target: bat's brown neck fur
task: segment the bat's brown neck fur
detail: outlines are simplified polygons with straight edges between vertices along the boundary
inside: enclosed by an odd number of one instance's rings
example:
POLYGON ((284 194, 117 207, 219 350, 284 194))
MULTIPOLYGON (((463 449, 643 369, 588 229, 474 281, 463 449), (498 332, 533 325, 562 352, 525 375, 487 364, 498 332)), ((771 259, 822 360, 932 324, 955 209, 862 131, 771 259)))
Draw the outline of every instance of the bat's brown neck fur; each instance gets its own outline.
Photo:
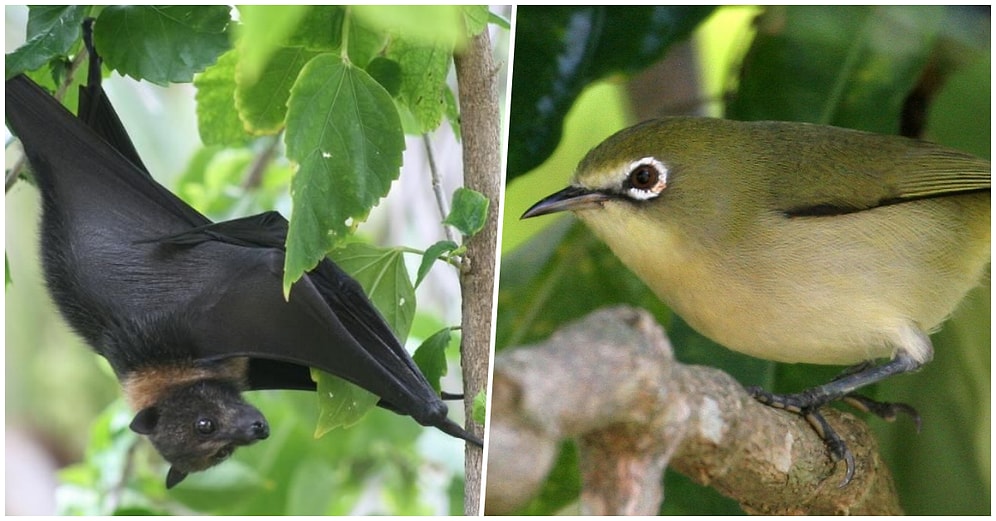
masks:
POLYGON ((122 378, 122 385, 126 399, 133 411, 139 411, 160 402, 164 396, 176 387, 188 385, 203 380, 227 380, 232 382, 240 389, 247 389, 248 358, 240 357, 207 364, 189 364, 149 368, 136 371, 122 378))

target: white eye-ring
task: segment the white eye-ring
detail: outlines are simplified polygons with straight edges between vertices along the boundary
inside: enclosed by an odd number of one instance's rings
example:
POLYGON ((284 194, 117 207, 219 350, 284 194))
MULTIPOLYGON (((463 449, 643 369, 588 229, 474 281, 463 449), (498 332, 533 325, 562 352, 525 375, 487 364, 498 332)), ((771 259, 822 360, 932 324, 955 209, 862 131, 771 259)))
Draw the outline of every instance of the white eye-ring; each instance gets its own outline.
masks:
POLYGON ((645 157, 633 162, 628 166, 626 176, 623 183, 623 192, 629 198, 642 201, 657 197, 666 188, 668 169, 662 162, 652 157, 645 157))

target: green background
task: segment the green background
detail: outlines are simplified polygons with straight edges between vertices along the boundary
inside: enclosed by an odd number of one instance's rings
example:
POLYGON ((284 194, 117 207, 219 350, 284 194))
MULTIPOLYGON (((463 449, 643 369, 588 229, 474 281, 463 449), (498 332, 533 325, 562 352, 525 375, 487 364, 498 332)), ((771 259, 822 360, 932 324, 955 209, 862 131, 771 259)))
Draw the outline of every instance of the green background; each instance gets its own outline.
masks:
MULTIPOLYGON (((607 20, 629 18, 625 8, 575 8, 552 14, 545 8, 518 8, 510 131, 509 174, 503 223, 502 260, 496 350, 542 340, 560 325, 612 303, 627 303, 651 309, 666 328, 681 361, 721 367, 743 383, 786 393, 828 381, 841 367, 774 364, 731 352, 701 337, 670 312, 580 224, 568 214, 520 221, 519 216, 532 204, 567 185, 578 161, 589 149, 617 130, 652 116, 687 112, 738 119, 778 119, 816 122, 896 134, 904 101, 913 88, 932 73, 944 79, 927 104, 925 138, 988 158, 990 153, 990 58, 988 10, 929 7, 723 7, 706 16, 678 8, 668 14, 641 12, 634 16, 649 20, 671 17, 695 26, 691 42, 696 66, 649 56, 638 66, 630 60, 649 36, 641 32, 651 24, 623 24, 626 34, 614 35, 607 20), (575 36, 579 18, 592 22, 586 45, 626 55, 610 65, 598 49, 587 54, 587 61, 569 70, 528 46, 557 49, 565 35, 575 36), (671 95, 664 82, 696 84, 696 91, 660 100, 651 111, 635 85, 642 81, 656 87, 662 97, 671 95), (547 117, 537 100, 573 89, 577 94, 539 126, 529 120, 547 117), (556 146, 548 156, 516 143, 534 143, 548 140, 556 146), (548 128, 552 137, 532 132, 535 127, 548 128), (524 122, 524 135, 516 137, 517 121, 524 122), (545 23, 528 24, 533 15, 545 23), (564 118, 561 138, 557 116, 564 118), (520 71, 530 77, 520 83, 520 71)), ((879 399, 911 403, 925 420, 920 434, 906 418, 893 423, 868 418, 895 479, 902 506, 910 514, 988 514, 990 510, 990 290, 988 275, 982 286, 971 293, 941 331, 932 336, 937 354, 921 372, 888 380, 869 391, 879 399)), ((664 514, 731 514, 741 512, 733 502, 669 471, 664 514)), ((548 515, 575 504, 579 487, 573 447, 568 442, 542 493, 521 512, 548 515)))

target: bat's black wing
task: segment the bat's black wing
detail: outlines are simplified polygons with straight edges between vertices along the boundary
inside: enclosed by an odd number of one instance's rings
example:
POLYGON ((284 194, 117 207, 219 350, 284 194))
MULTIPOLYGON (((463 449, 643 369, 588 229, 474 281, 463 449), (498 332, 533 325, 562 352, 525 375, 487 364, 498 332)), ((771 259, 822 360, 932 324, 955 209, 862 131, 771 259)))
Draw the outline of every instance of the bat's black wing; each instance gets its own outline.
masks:
POLYGON ((67 321, 99 352, 107 357, 107 332, 123 323, 139 324, 179 309, 201 285, 203 266, 187 266, 174 257, 163 257, 160 246, 142 241, 180 233, 211 222, 156 182, 140 167, 92 128, 72 114, 42 88, 21 74, 5 82, 5 113, 8 125, 21 142, 42 196, 42 250, 48 286, 67 321))
MULTIPOLYGON (((153 228, 167 235, 211 223, 206 218, 159 184, 152 181, 133 148, 115 113, 99 88, 95 91, 84 90, 81 102, 89 114, 87 123, 75 117, 48 93, 24 75, 19 75, 5 82, 6 117, 10 126, 21 141, 39 183, 54 189, 53 194, 64 207, 60 213, 93 214, 94 201, 100 204, 123 200, 129 211, 149 213, 146 220, 159 222, 153 228), (117 131, 109 130, 109 126, 117 126, 117 131)), ((146 228, 139 228, 136 233, 129 233, 124 239, 148 237, 146 228)))
POLYGON ((193 333, 209 356, 249 356, 260 369, 249 380, 253 388, 304 388, 306 375, 284 364, 299 364, 316 368, 343 378, 378 395, 382 400, 380 405, 467 440, 477 441, 446 418, 446 408, 357 282, 327 258, 293 286, 288 301, 282 295, 282 281, 287 221, 275 211, 210 225, 162 239, 163 244, 180 245, 204 255, 239 260, 225 263, 229 267, 212 286, 221 290, 205 294, 194 308, 205 320, 193 333), (223 337, 217 335, 218 330, 230 332, 223 337))
POLYGON ((121 121, 102 88, 101 66, 102 60, 95 50, 92 43, 92 19, 86 19, 83 24, 83 40, 89 55, 88 79, 87 85, 79 87, 79 95, 78 118, 105 140, 109 144, 143 172, 150 175, 135 148, 121 121))
MULTIPOLYGON (((215 279, 190 304, 190 336, 205 359, 239 356, 316 368, 345 379, 379 396, 382 406, 412 417, 421 424, 436 427, 450 434, 476 443, 480 442, 446 417, 447 407, 432 388, 356 282, 327 258, 294 285, 287 300, 283 297, 282 280, 285 254, 281 237, 286 235, 286 221, 275 212, 212 225, 162 239, 162 244, 188 249, 186 254, 202 259, 216 259, 215 279)), ((300 373, 283 374, 289 381, 252 382, 256 388, 286 383, 290 388, 301 388, 300 373)), ((292 367, 284 366, 276 370, 293 371, 292 367)))
POLYGON ((380 396, 383 405, 450 434, 480 444, 478 440, 446 418, 446 408, 355 282, 328 259, 296 283, 287 302, 283 299, 282 282, 286 221, 275 212, 214 224, 153 180, 140 163, 103 93, 88 98, 91 127, 68 112, 46 92, 22 75, 6 81, 7 120, 22 142, 34 170, 46 207, 44 217, 43 250, 56 253, 48 268, 65 271, 50 277, 64 314, 82 335, 112 362, 127 356, 109 356, 100 346, 108 330, 120 323, 141 324, 151 319, 169 324, 192 342, 182 348, 194 359, 216 359, 238 356, 250 357, 250 384, 255 388, 314 389, 307 368, 313 367, 344 378, 380 396))

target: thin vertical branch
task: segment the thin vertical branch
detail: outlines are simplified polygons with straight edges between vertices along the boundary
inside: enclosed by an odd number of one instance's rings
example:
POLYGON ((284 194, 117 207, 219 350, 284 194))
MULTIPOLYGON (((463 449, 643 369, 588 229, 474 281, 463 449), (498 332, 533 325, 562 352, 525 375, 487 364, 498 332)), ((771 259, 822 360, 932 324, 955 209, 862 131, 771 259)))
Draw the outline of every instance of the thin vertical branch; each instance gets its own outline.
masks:
MULTIPOLYGON (((446 219, 448 212, 439 174, 437 170, 433 152, 428 134, 423 134, 422 137, 427 159, 428 161, 432 188, 440 214, 440 221, 446 219)), ((444 232, 448 241, 455 242, 451 228, 447 225, 443 225, 444 232)))
POLYGON ((262 185, 264 173, 269 165, 275 159, 277 149, 282 141, 281 136, 282 132, 266 138, 268 141, 264 148, 255 156, 241 185, 242 190, 247 192, 256 190, 262 185))
MULTIPOLYGON (((467 419, 472 418, 473 398, 481 391, 486 389, 489 364, 493 312, 498 212, 500 201, 501 166, 500 117, 497 78, 488 30, 469 39, 465 48, 454 56, 459 92, 462 134, 464 181, 465 187, 481 193, 490 201, 485 227, 476 235, 468 239, 461 275, 462 303, 462 334, 461 359, 465 389, 465 409, 467 419)), ((468 444, 465 459, 466 484, 465 489, 465 515, 481 515, 481 479, 483 451, 468 444)), ((484 428, 470 420, 467 429, 481 437, 484 428)))

